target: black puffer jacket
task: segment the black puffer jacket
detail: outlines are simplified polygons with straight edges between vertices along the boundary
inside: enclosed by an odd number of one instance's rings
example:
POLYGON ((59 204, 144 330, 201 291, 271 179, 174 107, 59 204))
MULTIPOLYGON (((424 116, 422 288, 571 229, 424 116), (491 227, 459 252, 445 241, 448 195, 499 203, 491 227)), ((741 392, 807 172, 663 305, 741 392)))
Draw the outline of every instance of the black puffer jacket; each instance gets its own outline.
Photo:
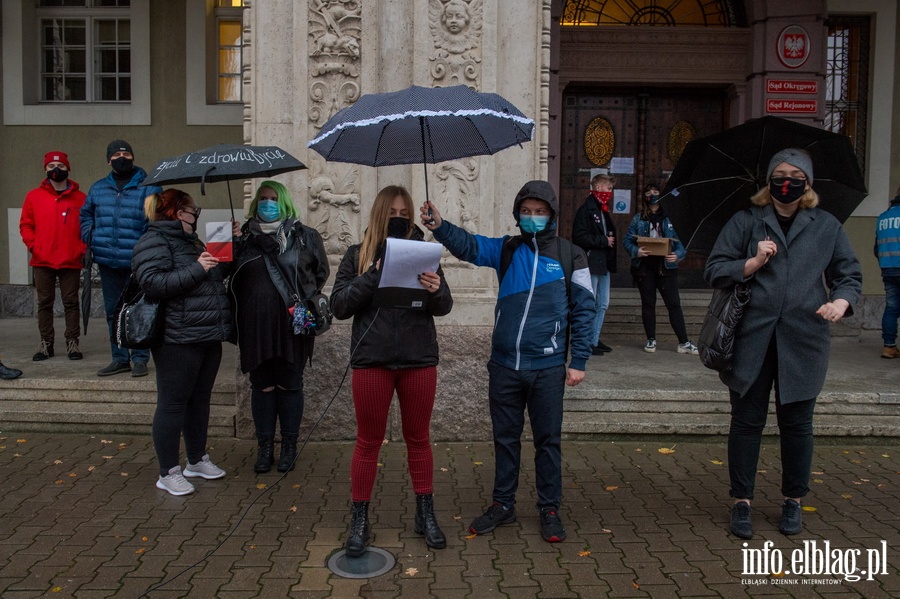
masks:
POLYGON ((197 260, 205 248, 195 234, 188 234, 183 230, 181 221, 158 221, 150 223, 148 230, 138 241, 133 252, 132 269, 141 287, 149 297, 164 300, 164 344, 185 344, 212 341, 224 341, 230 339, 232 334, 232 318, 224 282, 230 264, 221 264, 206 272, 197 260))
MULTIPOLYGON (((391 308, 376 308, 372 303, 380 278, 380 272, 371 267, 362 275, 357 276, 360 244, 350 247, 341 261, 331 295, 331 307, 335 317, 339 319, 354 318, 352 331, 351 348, 356 348, 351 357, 351 367, 356 368, 381 367, 395 369, 434 366, 438 364, 439 356, 434 317, 446 315, 451 311, 453 303, 451 293, 440 268, 441 286, 435 293, 430 293, 425 310, 415 310, 391 308)), ((418 228, 413 233, 413 240, 422 240, 424 236, 418 228)))

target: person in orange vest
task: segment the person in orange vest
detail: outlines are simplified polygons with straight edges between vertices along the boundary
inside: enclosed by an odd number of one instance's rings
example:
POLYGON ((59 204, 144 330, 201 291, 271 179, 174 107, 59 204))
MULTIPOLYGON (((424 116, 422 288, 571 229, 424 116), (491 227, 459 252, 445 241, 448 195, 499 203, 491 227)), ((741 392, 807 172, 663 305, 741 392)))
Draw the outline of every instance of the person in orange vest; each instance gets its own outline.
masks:
POLYGON ((79 322, 79 286, 82 261, 87 248, 81 239, 79 214, 86 197, 75 181, 69 179, 70 165, 67 154, 60 151, 52 151, 45 154, 43 162, 45 178, 38 187, 28 192, 25 198, 19 224, 21 236, 31 256, 29 263, 33 270, 34 285, 37 293, 37 319, 41 339, 39 348, 33 357, 33 361, 42 361, 54 356, 55 335, 53 317, 56 284, 58 280, 65 317, 66 352, 70 360, 80 360, 83 356, 79 348, 80 327, 79 322))

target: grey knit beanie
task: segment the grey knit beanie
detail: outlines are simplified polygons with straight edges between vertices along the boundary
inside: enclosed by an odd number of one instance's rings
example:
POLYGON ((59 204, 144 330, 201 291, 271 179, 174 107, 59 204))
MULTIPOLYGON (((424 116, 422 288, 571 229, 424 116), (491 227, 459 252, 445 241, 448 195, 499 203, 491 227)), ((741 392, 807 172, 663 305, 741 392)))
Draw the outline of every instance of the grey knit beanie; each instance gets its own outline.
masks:
POLYGON ((814 182, 813 173, 813 169, 811 156, 805 150, 793 148, 787 148, 776 153, 770 161, 767 171, 767 180, 771 178, 773 170, 780 164, 785 162, 798 168, 805 173, 808 182, 811 186, 814 182))

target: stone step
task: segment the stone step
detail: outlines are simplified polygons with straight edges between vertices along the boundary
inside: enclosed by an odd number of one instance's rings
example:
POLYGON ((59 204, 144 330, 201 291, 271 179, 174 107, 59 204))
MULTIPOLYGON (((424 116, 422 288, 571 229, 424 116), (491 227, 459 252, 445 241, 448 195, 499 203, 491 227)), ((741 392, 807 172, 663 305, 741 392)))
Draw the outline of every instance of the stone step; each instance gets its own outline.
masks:
MULTIPOLYGON (((9 430, 28 432, 64 432, 140 434, 150 434, 156 403, 99 403, 92 401, 64 401, 4 400, 0 405, 0 420, 3 424, 4 431, 9 430)), ((211 405, 208 434, 212 437, 232 437, 236 434, 233 401, 231 405, 211 405)))
MULTIPOLYGON (((563 433, 566 438, 572 439, 589 437, 595 435, 721 435, 724 440, 729 428, 728 414, 706 413, 646 413, 624 412, 566 412, 563 420, 563 433)), ((821 436, 869 437, 874 436, 896 437, 900 431, 900 416, 881 415, 876 419, 870 415, 816 414, 814 422, 815 434, 821 436)), ((773 416, 764 430, 764 435, 775 435, 778 431, 773 416)))
MULTIPOLYGON (((143 380, 65 379, 40 379, 24 377, 10 381, 5 381, 0 390, 0 420, 1 422, 4 404, 9 401, 56 402, 79 402, 103 404, 147 404, 155 406, 157 394, 155 381, 150 376, 143 380)), ((217 383, 213 389, 211 400, 211 405, 220 405, 233 408, 235 403, 236 384, 217 383)))

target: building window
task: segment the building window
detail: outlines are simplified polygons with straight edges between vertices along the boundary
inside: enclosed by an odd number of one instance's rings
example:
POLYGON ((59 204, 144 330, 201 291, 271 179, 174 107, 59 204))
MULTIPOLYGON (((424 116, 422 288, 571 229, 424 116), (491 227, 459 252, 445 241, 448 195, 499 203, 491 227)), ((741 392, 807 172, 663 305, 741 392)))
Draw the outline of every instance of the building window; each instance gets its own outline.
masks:
POLYGON ((217 0, 215 12, 216 37, 217 41, 216 56, 217 92, 215 101, 223 103, 240 103, 242 99, 241 67, 242 63, 242 16, 243 0, 217 0))
POLYGON ((826 76, 825 128, 848 136, 853 144, 861 169, 865 172, 867 133, 867 113, 869 89, 869 72, 871 29, 871 18, 863 16, 831 16, 826 21, 828 37, 826 76))
POLYGON ((747 27, 743 2, 738 0, 566 0, 561 26, 611 26, 634 25, 676 26, 737 27, 747 27))

